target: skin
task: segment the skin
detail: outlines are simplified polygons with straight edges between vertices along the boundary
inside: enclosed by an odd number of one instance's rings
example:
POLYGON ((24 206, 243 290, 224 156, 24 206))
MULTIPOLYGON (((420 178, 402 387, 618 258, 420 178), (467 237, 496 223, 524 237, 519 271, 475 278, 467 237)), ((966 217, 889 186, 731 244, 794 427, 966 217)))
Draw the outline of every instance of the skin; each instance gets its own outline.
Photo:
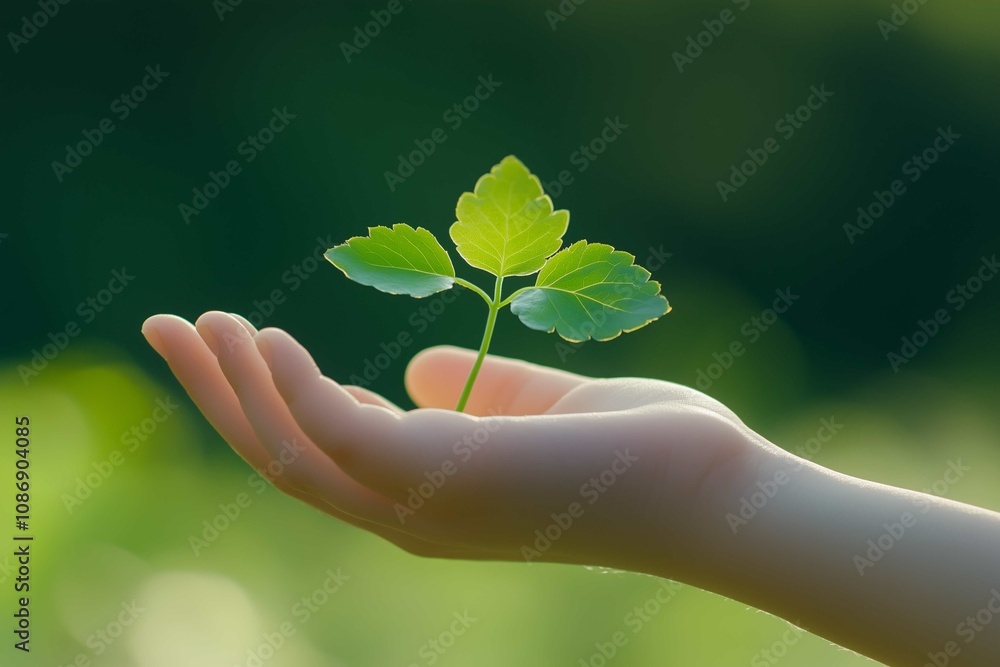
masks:
POLYGON ((282 491, 338 519, 374 533, 412 554, 428 557, 604 565, 674 579, 722 594, 775 614, 847 648, 892 665, 986 665, 1000 660, 1000 514, 918 493, 845 476, 793 456, 752 431, 729 408, 697 391, 674 383, 639 378, 593 379, 496 356, 487 357, 464 414, 452 411, 476 355, 450 346, 427 349, 413 358, 405 375, 407 389, 418 408, 406 412, 366 389, 341 385, 323 375, 307 351, 282 329, 259 331, 240 316, 213 311, 200 316, 195 327, 177 316, 157 315, 146 321, 142 331, 207 418, 234 450, 282 491), (733 530, 731 519, 762 485, 773 491, 753 517, 733 530), (860 573, 857 561, 890 527, 898 535, 883 555, 860 573), (914 521, 900 532, 896 525, 909 513, 914 521))

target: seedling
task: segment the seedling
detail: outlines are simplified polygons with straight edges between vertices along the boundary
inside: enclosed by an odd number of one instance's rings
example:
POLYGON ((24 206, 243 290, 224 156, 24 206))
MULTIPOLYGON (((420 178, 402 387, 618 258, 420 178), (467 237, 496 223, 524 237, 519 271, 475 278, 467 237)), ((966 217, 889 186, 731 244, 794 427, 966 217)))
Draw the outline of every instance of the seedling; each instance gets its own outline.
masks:
POLYGON ((492 297, 480 287, 457 276, 450 256, 429 230, 404 224, 371 227, 367 237, 355 237, 326 251, 325 257, 350 279, 390 294, 404 294, 421 298, 459 285, 479 294, 488 305, 488 315, 479 351, 455 409, 463 412, 490 345, 498 312, 506 306, 529 328, 557 334, 569 342, 606 341, 640 328, 671 310, 658 282, 650 280, 650 273, 634 263, 634 256, 607 245, 580 240, 560 251, 569 220, 568 210, 554 210, 550 197, 544 194, 540 181, 515 156, 508 156, 477 181, 473 192, 462 193, 456 208, 457 220, 449 230, 458 252, 467 263, 496 277, 492 297), (501 290, 507 276, 527 276, 537 273, 536 284, 518 289, 504 298, 501 290))

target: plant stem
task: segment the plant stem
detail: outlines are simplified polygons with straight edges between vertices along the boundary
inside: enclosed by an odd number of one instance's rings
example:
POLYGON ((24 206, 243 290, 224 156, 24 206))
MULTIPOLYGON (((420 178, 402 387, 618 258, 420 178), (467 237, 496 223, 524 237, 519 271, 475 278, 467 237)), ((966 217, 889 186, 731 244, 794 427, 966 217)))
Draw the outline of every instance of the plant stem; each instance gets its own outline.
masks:
POLYGON ((512 293, 498 305, 500 309, 510 304, 516 297, 525 292, 531 289, 535 289, 537 287, 533 285, 532 286, 528 286, 518 289, 512 293))
POLYGON ((455 283, 467 288, 481 296, 488 305, 492 303, 487 293, 473 283, 458 277, 455 277, 455 283))
POLYGON ((489 348, 496 320, 497 314, 501 307, 501 294, 503 278, 497 276, 493 299, 489 303, 489 312, 483 337, 477 358, 471 370, 461 394, 456 408, 456 412, 463 412, 469 398, 473 386, 489 348))

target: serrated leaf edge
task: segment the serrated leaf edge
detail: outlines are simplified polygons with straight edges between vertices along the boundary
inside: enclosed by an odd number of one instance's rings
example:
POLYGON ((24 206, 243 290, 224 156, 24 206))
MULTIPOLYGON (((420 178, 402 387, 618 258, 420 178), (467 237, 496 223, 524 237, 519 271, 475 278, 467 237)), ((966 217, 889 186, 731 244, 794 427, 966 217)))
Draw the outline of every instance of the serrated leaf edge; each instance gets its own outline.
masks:
POLYGON ((430 230, 419 226, 415 228, 406 223, 394 223, 391 227, 380 225, 368 227, 368 236, 356 236, 350 237, 345 241, 326 250, 323 255, 325 259, 339 270, 350 280, 364 286, 373 288, 385 294, 410 296, 414 298, 425 298, 450 288, 454 286, 454 281, 457 276, 453 262, 447 250, 430 230), (333 251, 343 247, 350 247, 351 242, 357 240, 371 240, 371 232, 375 229, 385 229, 391 231, 395 231, 397 227, 404 227, 415 232, 422 230, 428 232, 443 250, 447 258, 452 272, 451 275, 429 272, 414 268, 401 270, 408 270, 425 275, 452 278, 452 285, 436 292, 422 296, 415 296, 406 292, 396 292, 381 289, 361 282, 349 274, 347 270, 336 263, 329 255, 333 251))
MULTIPOLYGON (((460 195, 455 208, 456 221, 449 226, 449 237, 455 245, 459 255, 469 266, 482 270, 493 276, 501 275, 490 270, 475 266, 465 258, 458 249, 459 244, 452 235, 452 229, 463 222, 458 217, 458 206, 465 195, 481 196, 479 191, 482 185, 487 179, 496 178, 504 162, 510 160, 517 162, 534 182, 542 194, 530 200, 530 202, 538 202, 542 200, 548 203, 551 212, 549 216, 562 212, 566 213, 567 219, 565 229, 555 238, 560 242, 558 247, 551 253, 545 257, 546 262, 557 253, 568 248, 563 247, 564 237, 568 230, 570 219, 570 212, 566 209, 556 209, 554 201, 545 191, 544 185, 536 174, 531 171, 519 158, 511 154, 503 158, 478 178, 471 192, 464 192, 460 195)), ((529 276, 540 272, 544 265, 537 270, 525 273, 504 273, 503 276, 529 276)))
MULTIPOLYGON (((628 259, 628 265, 638 268, 645 276, 640 285, 652 284, 656 286, 656 290, 651 296, 659 296, 666 304, 666 309, 662 315, 648 319, 634 327, 621 330, 613 336, 601 338, 590 335, 586 338, 580 339, 569 338, 557 330, 555 325, 548 330, 538 329, 533 330, 555 333, 568 342, 581 343, 590 340, 601 342, 613 340, 625 333, 630 333, 644 327, 670 312, 672 307, 667 299, 661 292, 662 286, 658 280, 651 280, 652 274, 644 267, 635 263, 636 256, 626 251, 618 250, 609 244, 597 242, 591 242, 581 239, 561 249, 549 257, 538 272, 535 285, 526 288, 522 294, 526 294, 534 290, 549 290, 572 294, 577 298, 586 298, 600 304, 602 308, 610 308, 607 304, 602 303, 591 297, 569 290, 538 284, 542 273, 548 264, 556 255, 566 252, 581 244, 587 247, 601 247, 610 249, 609 257, 616 254, 625 255, 628 259)), ((601 283, 605 284, 622 284, 631 285, 631 283, 601 283)), ((624 309, 614 308, 625 313, 624 309)))

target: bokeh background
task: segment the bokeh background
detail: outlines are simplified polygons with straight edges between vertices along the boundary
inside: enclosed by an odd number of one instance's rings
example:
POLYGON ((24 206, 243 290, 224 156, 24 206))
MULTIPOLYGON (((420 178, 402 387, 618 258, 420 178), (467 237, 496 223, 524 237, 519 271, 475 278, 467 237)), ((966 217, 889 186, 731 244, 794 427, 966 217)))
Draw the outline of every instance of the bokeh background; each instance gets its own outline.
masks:
MULTIPOLYGON (((413 313, 430 302, 379 295, 309 257, 371 225, 404 221, 446 236, 458 195, 505 155, 516 154, 547 184, 566 169, 573 179, 553 199, 573 214, 567 241, 587 238, 633 252, 641 263, 664 255, 654 273, 674 308, 662 321, 612 342, 569 348, 503 314, 492 351, 595 376, 642 375, 694 385, 701 370, 718 376, 701 385, 778 445, 798 451, 830 417, 844 427, 810 456, 837 470, 1000 509, 997 389, 1000 280, 985 283, 960 311, 950 294, 1000 249, 996 209, 1000 143, 1000 6, 986 0, 927 0, 892 32, 892 2, 688 1, 410 2, 348 59, 343 49, 388 3, 70 2, 33 33, 21 20, 42 11, 36 1, 5 2, 0 26, 7 35, 3 64, 2 166, 7 206, 0 220, 2 285, 0 474, 13 475, 13 415, 33 418, 34 644, 30 657, 0 647, 4 664, 142 666, 296 665, 601 665, 594 645, 625 629, 630 640, 609 665, 873 665, 811 635, 788 635, 785 621, 684 586, 634 634, 625 617, 653 597, 661 583, 649 577, 577 567, 423 561, 263 487, 203 419, 138 331, 145 316, 165 311, 192 318, 220 308, 293 332, 333 378, 356 376, 403 330, 415 341, 375 376, 371 388, 406 406, 402 371, 417 349, 440 343, 478 346, 484 311, 477 298, 460 298, 430 319, 413 313), (717 184, 770 136, 781 148, 724 201, 717 184), (404 182, 390 189, 385 174, 439 127, 448 137, 404 182), (951 318, 908 362, 894 369, 888 358, 941 307, 951 318), (179 209, 232 159, 243 168, 198 214, 186 220, 179 209), (949 127, 961 137, 912 183, 903 166, 949 127), (897 178, 907 190, 860 236, 844 231, 897 178), (52 167, 106 117, 115 128, 68 174, 52 167), (197 554, 190 541, 243 492, 253 501, 197 554), (241 144, 268 124, 276 107, 296 116, 251 162, 241 144), (123 120, 112 101, 142 82, 147 66, 169 73, 123 120), (814 85, 834 94, 787 138, 774 124, 806 102, 814 85), (443 116, 490 76, 501 84, 456 127, 443 116), (747 328, 771 305, 779 288, 800 298, 752 341, 747 328), (679 71, 676 59, 725 9, 734 19, 679 71), (350 579, 303 620, 301 602, 339 569, 350 579), (23 369, 72 323, 80 332, 34 376, 23 369), (577 152, 600 135, 608 118, 628 125, 592 162, 577 152), (477 619, 442 655, 427 647, 465 611, 477 619), (98 312, 86 306, 122 268, 135 279, 98 312), (710 368, 735 340, 746 346, 728 369, 710 368), (284 622, 295 630, 275 652, 262 648, 284 622), (953 485, 940 482, 956 460, 970 469, 953 485), (154 421, 158 402, 177 405, 162 423, 154 421)), ((12 558, 0 556, 4 617, 12 606, 12 558)), ((0 535, 13 534, 11 501, 3 498, 0 535)), ((467 267, 459 274, 484 284, 485 275, 467 267)))

